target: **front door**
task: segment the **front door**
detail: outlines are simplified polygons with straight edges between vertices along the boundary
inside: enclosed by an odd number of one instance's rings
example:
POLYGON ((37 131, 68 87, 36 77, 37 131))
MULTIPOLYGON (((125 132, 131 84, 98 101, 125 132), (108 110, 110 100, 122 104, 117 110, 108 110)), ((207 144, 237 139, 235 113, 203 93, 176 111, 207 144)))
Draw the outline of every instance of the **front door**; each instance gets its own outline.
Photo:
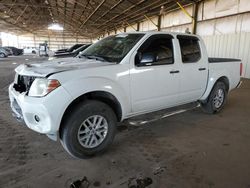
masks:
POLYGON ((173 36, 166 34, 158 34, 150 37, 146 40, 134 55, 132 61, 132 66, 130 70, 131 90, 132 108, 133 114, 152 111, 163 108, 174 106, 177 102, 177 98, 179 87, 179 71, 174 59, 173 36))

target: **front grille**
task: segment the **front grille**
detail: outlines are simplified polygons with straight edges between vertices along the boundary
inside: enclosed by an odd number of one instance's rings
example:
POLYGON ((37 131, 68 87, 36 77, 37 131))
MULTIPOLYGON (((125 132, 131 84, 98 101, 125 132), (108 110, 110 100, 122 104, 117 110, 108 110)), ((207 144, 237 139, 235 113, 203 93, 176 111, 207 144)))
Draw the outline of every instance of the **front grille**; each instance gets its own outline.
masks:
POLYGON ((30 88, 32 84, 36 77, 32 76, 28 76, 18 75, 17 81, 18 82, 13 85, 15 86, 13 86, 16 91, 20 92, 20 93, 29 91, 30 88))

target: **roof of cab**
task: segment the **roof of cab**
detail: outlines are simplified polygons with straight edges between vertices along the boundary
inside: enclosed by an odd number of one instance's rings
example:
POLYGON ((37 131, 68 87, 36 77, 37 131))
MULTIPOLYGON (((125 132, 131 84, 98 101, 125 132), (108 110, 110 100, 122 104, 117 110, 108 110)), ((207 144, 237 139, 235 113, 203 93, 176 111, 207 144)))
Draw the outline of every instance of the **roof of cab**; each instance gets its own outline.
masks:
POLYGON ((199 35, 192 34, 186 33, 176 32, 160 31, 134 31, 132 32, 125 32, 117 34, 115 35, 130 34, 139 34, 139 33, 147 35, 163 34, 169 34, 174 36, 181 35, 192 36, 199 37, 199 35))

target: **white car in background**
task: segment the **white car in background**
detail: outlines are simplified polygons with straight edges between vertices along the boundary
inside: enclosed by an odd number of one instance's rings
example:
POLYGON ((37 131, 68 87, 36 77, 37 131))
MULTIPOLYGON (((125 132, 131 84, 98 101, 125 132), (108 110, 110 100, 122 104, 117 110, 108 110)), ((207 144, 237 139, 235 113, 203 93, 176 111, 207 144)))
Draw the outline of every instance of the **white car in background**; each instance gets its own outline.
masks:
POLYGON ((26 47, 22 50, 24 50, 24 54, 38 54, 38 49, 34 47, 26 47))

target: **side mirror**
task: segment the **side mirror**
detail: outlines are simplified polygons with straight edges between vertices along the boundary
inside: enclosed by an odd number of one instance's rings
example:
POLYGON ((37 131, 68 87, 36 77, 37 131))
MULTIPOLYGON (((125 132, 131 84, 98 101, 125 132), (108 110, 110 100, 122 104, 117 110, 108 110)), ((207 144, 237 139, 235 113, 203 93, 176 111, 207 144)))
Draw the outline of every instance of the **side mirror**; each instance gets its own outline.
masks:
POLYGON ((138 52, 136 55, 135 60, 135 64, 138 66, 145 66, 152 63, 156 62, 156 56, 152 53, 144 53, 138 52))

